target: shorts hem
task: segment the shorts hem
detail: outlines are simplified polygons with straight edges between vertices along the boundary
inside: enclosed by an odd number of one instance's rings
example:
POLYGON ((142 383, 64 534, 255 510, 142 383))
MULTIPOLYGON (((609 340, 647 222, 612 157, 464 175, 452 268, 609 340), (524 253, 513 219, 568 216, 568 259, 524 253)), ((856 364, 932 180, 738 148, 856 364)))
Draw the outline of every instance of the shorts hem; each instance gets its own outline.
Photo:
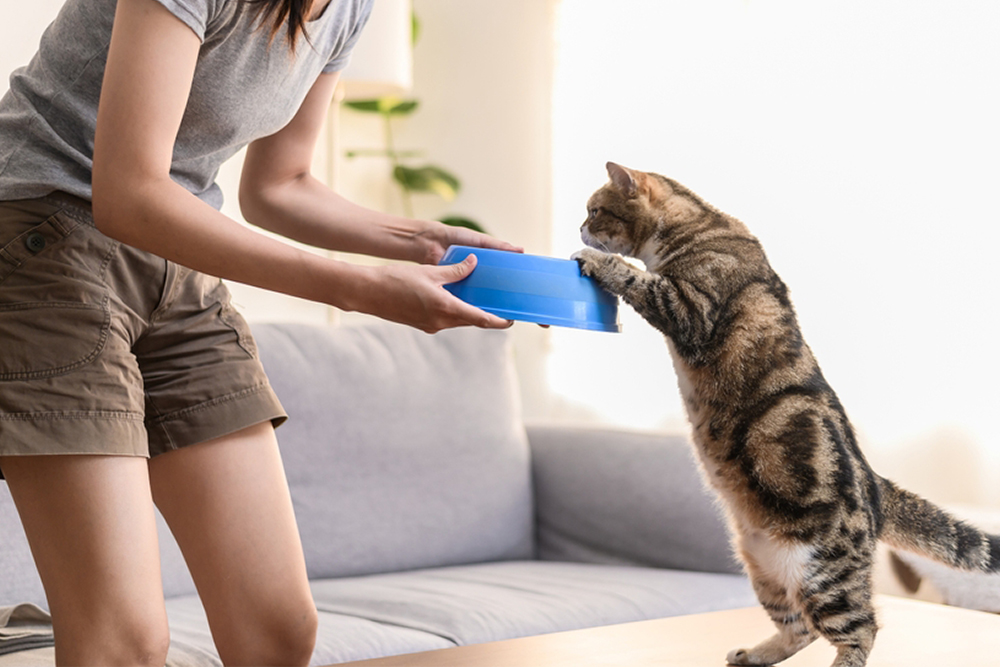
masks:
MULTIPOLYGON (((100 455, 149 457, 146 431, 141 414, 129 412, 101 411, 74 411, 68 412, 13 413, 0 415, 0 456, 63 455, 100 455)), ((4 478, 0 469, 0 479, 4 478)))
POLYGON ((233 433, 268 420, 276 427, 287 420, 287 415, 269 383, 263 383, 240 391, 211 399, 205 402, 147 420, 146 424, 149 434, 149 447, 151 456, 171 451, 233 433))

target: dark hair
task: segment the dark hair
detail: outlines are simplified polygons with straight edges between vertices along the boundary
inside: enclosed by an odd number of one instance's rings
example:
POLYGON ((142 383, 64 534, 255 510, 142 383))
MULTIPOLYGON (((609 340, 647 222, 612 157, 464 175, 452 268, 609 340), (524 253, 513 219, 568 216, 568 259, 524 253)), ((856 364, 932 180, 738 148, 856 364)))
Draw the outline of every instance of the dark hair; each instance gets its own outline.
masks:
POLYGON ((267 27, 269 34, 269 43, 273 41, 284 26, 286 32, 286 40, 293 53, 300 36, 308 40, 306 25, 314 0, 242 0, 244 4, 249 5, 259 23, 258 29, 267 27))

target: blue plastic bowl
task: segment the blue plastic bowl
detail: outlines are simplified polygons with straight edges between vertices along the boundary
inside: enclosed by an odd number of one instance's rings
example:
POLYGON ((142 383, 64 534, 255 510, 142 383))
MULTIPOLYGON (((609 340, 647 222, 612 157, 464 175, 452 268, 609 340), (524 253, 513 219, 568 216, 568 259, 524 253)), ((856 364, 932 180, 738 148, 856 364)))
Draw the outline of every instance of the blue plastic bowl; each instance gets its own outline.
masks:
POLYGON ((600 288, 594 280, 581 274, 577 261, 464 246, 451 246, 439 264, 453 264, 461 262, 470 254, 476 254, 478 264, 471 274, 461 281, 445 285, 445 289, 466 302, 505 319, 599 331, 620 332, 617 297, 600 288))

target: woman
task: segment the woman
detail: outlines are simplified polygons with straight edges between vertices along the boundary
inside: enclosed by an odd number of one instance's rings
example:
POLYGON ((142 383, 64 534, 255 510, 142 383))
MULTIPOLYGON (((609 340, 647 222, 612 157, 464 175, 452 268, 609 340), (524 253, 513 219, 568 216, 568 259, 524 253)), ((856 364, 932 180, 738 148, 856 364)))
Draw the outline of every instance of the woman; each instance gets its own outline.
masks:
POLYGON ((510 323, 460 302, 441 287, 470 273, 475 260, 448 268, 434 266, 451 243, 515 249, 489 237, 435 223, 380 214, 348 203, 309 175, 312 151, 339 77, 368 14, 372 0, 69 0, 46 32, 32 64, 15 72, 0 108, 0 466, 19 511, 51 606, 58 664, 164 664, 169 639, 159 568, 154 503, 168 521, 197 584, 220 656, 226 664, 307 664, 318 622, 272 426, 286 418, 263 373, 245 323, 232 309, 220 276, 433 331, 462 324, 501 329, 510 323), (248 222, 312 246, 417 262, 376 268, 344 264, 256 233, 220 214, 221 197, 214 180, 219 164, 249 143, 238 196, 248 222))

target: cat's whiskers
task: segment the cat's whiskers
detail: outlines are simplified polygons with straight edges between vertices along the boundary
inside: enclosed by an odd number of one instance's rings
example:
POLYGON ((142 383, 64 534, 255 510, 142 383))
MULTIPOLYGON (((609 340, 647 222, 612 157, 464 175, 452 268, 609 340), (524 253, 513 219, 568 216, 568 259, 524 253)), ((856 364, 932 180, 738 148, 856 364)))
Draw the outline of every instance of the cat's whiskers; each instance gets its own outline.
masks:
POLYGON ((606 244, 595 238, 590 237, 591 247, 592 247, 608 254, 614 254, 608 247, 606 244))

